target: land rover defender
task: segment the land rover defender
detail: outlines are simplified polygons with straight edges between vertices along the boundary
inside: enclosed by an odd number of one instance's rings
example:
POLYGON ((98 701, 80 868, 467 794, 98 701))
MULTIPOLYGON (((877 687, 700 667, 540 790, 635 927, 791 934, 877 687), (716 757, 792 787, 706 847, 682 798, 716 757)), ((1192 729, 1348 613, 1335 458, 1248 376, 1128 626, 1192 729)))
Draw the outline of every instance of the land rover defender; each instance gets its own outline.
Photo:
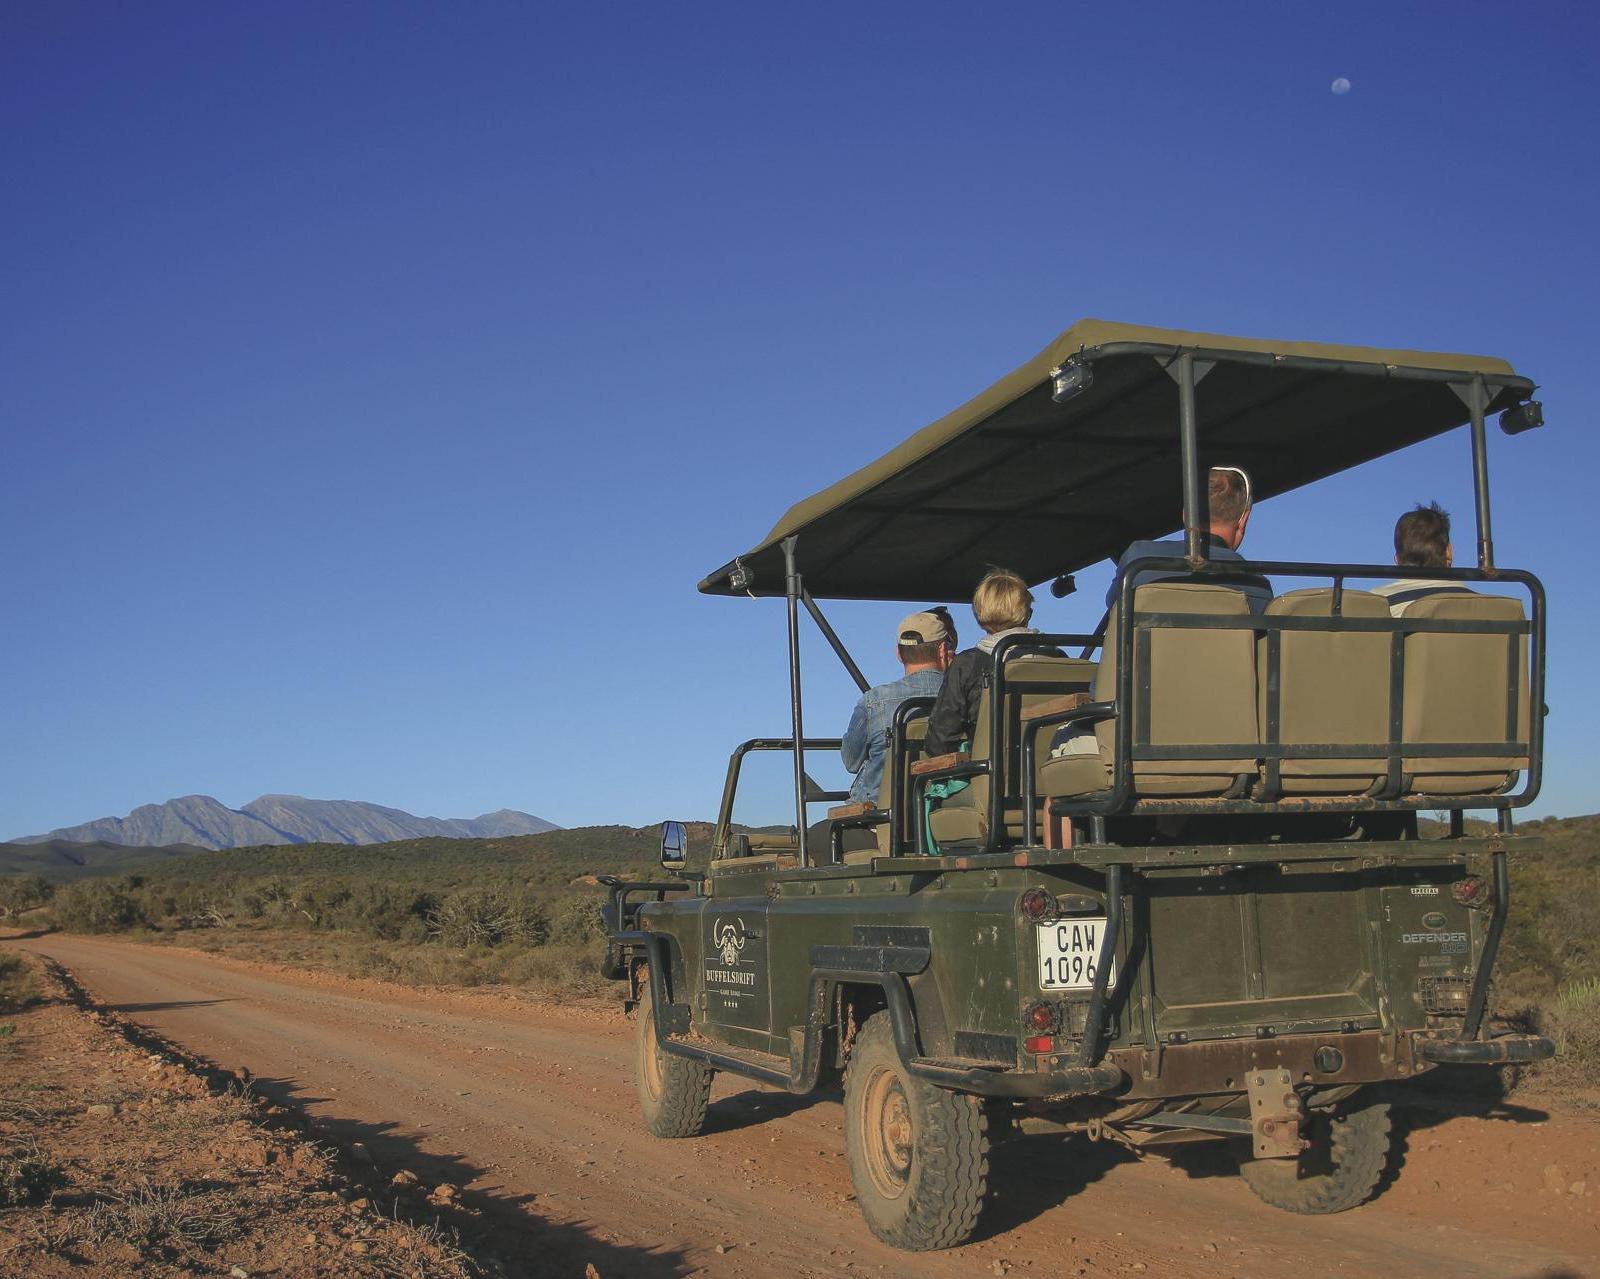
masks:
POLYGON ((690 873, 683 826, 663 826, 664 882, 612 883, 609 967, 637 1016, 638 1094, 648 1130, 666 1139, 699 1134, 718 1070, 802 1094, 842 1083, 847 1154, 861 1212, 876 1236, 908 1250, 956 1246, 971 1235, 986 1193, 989 1144, 1025 1122, 1151 1151, 1198 1140, 1234 1142, 1247 1185, 1266 1202, 1300 1213, 1339 1212, 1374 1193, 1390 1155, 1390 1098, 1443 1063, 1490 1065, 1549 1057, 1548 1039, 1489 1032, 1489 983, 1511 900, 1512 862, 1535 841, 1514 832, 1512 813, 1537 795, 1542 767, 1545 599, 1537 577, 1493 560, 1486 419, 1495 412, 1509 435, 1541 424, 1533 384, 1500 359, 1235 338, 1084 320, 1000 382, 866 467, 792 508, 759 545, 706 576, 702 592, 786 600, 791 721, 785 736, 747 740, 734 751, 707 861, 690 873), (1183 552, 1132 564, 1094 630, 1002 639, 967 750, 923 759, 928 698, 898 707, 876 804, 813 783, 805 758, 839 742, 805 735, 798 630, 807 613, 860 688, 868 685, 817 600, 966 601, 988 565, 1002 564, 1065 595, 1076 571, 1181 528, 1183 552), (1405 573, 1456 587, 1396 614, 1372 587, 1393 565, 1252 560, 1244 567, 1274 584, 1273 603, 1254 612, 1207 552, 1204 476, 1212 463, 1247 468, 1260 500, 1465 426, 1476 483, 1475 566, 1405 573), (793 825, 750 831, 734 820, 744 763, 768 751, 792 758, 793 825), (1065 727, 1083 739, 1072 753, 1051 752, 1065 727))

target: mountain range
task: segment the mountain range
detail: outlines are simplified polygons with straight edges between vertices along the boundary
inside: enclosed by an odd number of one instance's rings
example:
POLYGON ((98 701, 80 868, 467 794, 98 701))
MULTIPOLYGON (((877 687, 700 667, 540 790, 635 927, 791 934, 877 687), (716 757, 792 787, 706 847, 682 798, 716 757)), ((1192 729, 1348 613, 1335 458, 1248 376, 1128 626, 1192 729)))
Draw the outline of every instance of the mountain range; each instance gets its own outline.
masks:
POLYGON ((557 825, 522 811, 503 809, 474 818, 419 817, 401 810, 358 801, 308 799, 300 796, 268 794, 234 810, 209 796, 191 795, 136 808, 125 817, 109 817, 11 841, 20 844, 68 841, 135 846, 187 845, 212 849, 278 844, 337 843, 357 845, 427 837, 486 838, 533 834, 560 829, 557 825))

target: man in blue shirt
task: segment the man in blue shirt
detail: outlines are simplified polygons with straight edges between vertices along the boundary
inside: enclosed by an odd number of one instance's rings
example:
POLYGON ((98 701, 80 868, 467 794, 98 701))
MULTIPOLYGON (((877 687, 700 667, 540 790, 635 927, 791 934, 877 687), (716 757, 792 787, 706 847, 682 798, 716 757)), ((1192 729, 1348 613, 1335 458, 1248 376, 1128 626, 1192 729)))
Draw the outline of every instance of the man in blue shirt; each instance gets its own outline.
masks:
MULTIPOLYGON (((1252 509, 1250 482, 1247 473, 1236 467, 1211 467, 1208 478, 1208 560, 1219 563, 1244 560, 1237 550, 1243 540, 1252 509)), ((1138 572, 1137 584, 1166 579, 1202 580, 1234 588, 1246 594, 1252 613, 1262 613, 1273 598, 1272 585, 1262 576, 1246 573, 1218 578, 1193 576, 1185 570, 1146 570, 1138 572)), ((1118 559, 1117 570, 1107 594, 1107 607, 1114 605, 1127 567, 1134 559, 1149 556, 1184 557, 1187 543, 1181 537, 1163 540, 1141 540, 1134 542, 1118 559)))
POLYGON ((888 738, 896 708, 910 697, 936 697, 956 648, 956 630, 947 610, 942 606, 908 615, 899 625, 897 655, 906 672, 901 679, 871 688, 860 697, 842 740, 841 753, 846 768, 856 776, 849 793, 850 801, 878 804, 888 738))

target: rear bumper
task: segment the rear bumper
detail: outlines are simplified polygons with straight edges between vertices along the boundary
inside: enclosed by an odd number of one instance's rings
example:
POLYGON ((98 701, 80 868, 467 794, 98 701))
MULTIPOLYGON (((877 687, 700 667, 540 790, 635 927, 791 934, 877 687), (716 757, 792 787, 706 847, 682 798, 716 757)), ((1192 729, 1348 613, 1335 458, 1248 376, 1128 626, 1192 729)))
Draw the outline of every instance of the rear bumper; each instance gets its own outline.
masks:
POLYGON ((929 1083, 959 1091, 985 1096, 1022 1099, 1095 1095, 1119 1090, 1126 1082, 1124 1072, 1115 1066, 1077 1067, 1049 1072, 1004 1071, 954 1066, 922 1059, 914 1059, 907 1064, 911 1072, 929 1083))
POLYGON ((1506 1035, 1487 1040, 1423 1040, 1418 1045, 1419 1055, 1428 1061, 1438 1064, 1481 1064, 1530 1063, 1550 1059, 1555 1055, 1555 1045, 1549 1038, 1531 1035, 1506 1035))

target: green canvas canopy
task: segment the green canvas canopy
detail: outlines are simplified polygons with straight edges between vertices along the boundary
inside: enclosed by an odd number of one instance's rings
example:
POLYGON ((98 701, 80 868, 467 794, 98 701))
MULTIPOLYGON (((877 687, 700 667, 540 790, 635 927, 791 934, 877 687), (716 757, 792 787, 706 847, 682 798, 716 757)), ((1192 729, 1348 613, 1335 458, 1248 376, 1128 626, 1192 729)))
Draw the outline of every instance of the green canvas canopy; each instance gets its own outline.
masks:
POLYGON ((1017 370, 865 467, 793 506, 755 548, 711 573, 699 585, 703 593, 769 596, 784 594, 783 539, 796 535, 797 568, 814 597, 963 602, 989 566, 1001 564, 1035 584, 1118 554, 1134 539, 1168 535, 1183 525, 1177 358, 1187 350, 1196 361, 1199 464, 1232 464, 1249 470, 1257 499, 1288 491, 1460 426, 1470 417, 1457 387, 1482 377, 1490 412, 1513 407, 1534 388, 1504 361, 1488 357, 1231 337, 1083 319, 1017 370), (1077 392, 1057 402, 1052 371, 1070 361, 1092 375, 1077 392))

